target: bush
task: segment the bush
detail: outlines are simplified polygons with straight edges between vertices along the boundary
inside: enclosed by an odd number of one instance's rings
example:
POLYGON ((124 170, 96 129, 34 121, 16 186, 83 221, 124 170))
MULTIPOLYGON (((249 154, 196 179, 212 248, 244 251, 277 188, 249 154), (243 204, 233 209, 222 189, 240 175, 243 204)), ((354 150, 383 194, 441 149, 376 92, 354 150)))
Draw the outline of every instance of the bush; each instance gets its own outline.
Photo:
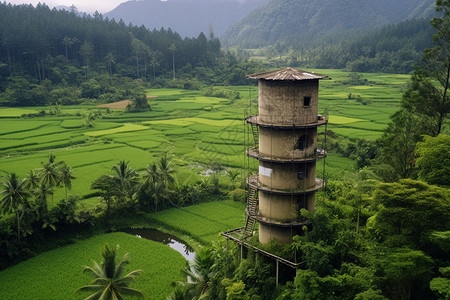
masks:
POLYGON ((245 190, 238 188, 230 192, 229 193, 228 195, 230 200, 236 201, 239 202, 244 202, 246 201, 247 193, 245 190))

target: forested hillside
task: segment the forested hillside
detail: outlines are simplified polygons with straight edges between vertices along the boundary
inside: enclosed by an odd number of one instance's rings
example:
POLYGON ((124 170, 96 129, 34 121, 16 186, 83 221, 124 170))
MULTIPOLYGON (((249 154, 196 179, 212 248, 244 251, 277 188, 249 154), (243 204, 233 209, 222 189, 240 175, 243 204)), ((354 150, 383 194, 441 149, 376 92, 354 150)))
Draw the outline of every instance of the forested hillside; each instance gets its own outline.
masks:
POLYGON ((349 0, 345 1, 323 0, 306 0, 302 1, 290 0, 274 0, 262 6, 228 29, 221 40, 227 45, 238 45, 245 48, 261 47, 279 42, 298 47, 310 47, 325 42, 329 43, 338 39, 347 38, 366 30, 388 24, 393 24, 409 18, 425 17, 429 19, 429 14, 434 12, 434 0, 398 0, 394 1, 386 0, 373 1, 367 0, 349 0))
POLYGON ((295 67, 305 66, 317 68, 345 68, 350 71, 359 72, 409 73, 413 70, 414 66, 420 64, 422 53, 425 49, 432 46, 432 41, 431 37, 434 31, 428 20, 422 19, 404 21, 393 25, 387 25, 379 29, 372 30, 365 34, 355 38, 346 40, 330 45, 326 44, 311 48, 303 47, 298 48, 294 47, 283 47, 284 44, 278 44, 274 46, 269 46, 266 51, 271 51, 276 54, 277 48, 281 49, 281 54, 277 53, 276 56, 283 55, 288 58, 288 63, 295 67))
POLYGON ((149 30, 142 26, 138 27, 105 18, 100 14, 78 16, 75 11, 59 11, 40 4, 35 8, 31 5, 14 6, 4 3, 0 5, 0 102, 4 105, 31 105, 79 103, 91 99, 113 101, 125 99, 138 91, 137 87, 151 80, 153 84, 188 88, 200 81, 207 83, 234 84, 246 83, 245 75, 254 71, 240 69, 245 63, 239 65, 236 56, 228 52, 222 52, 220 43, 217 38, 200 33, 196 38, 181 38, 179 34, 169 29, 149 30), (142 81, 131 81, 138 78, 142 81))
POLYGON ((110 18, 123 19, 126 23, 130 22, 135 25, 143 25, 150 29, 170 28, 179 33, 182 37, 187 36, 191 37, 196 36, 201 32, 209 32, 210 28, 218 36, 224 33, 227 28, 264 3, 266 3, 270 0, 170 0, 166 1, 154 0, 145 0, 141 1, 129 1, 123 3, 113 10, 104 15, 110 18))

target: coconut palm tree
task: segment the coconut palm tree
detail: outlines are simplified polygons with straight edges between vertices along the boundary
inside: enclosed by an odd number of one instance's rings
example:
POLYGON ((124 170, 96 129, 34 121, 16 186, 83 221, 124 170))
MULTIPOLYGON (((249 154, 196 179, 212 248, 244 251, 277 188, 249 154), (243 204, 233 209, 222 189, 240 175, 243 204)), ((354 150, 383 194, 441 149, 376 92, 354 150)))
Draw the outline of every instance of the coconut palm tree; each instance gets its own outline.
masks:
POLYGON ((135 270, 123 276, 124 268, 129 262, 129 255, 127 252, 118 264, 116 260, 118 245, 114 248, 110 248, 106 243, 102 252, 103 262, 99 264, 93 260, 94 267, 84 266, 84 272, 92 275, 94 279, 91 284, 79 288, 76 292, 81 291, 95 292, 93 294, 86 298, 91 300, 98 299, 106 300, 109 299, 125 299, 124 296, 129 295, 144 298, 146 296, 140 291, 129 287, 142 272, 142 270, 135 270))
POLYGON ((70 190, 72 185, 71 186, 72 180, 76 178, 77 177, 73 176, 71 168, 68 166, 63 162, 60 167, 59 170, 59 176, 60 174, 59 181, 64 185, 65 189, 65 197, 67 201, 67 190, 70 190))
POLYGON ((0 193, 0 207, 3 212, 8 212, 15 213, 17 222, 17 236, 20 244, 20 221, 24 214, 27 203, 27 199, 30 193, 27 187, 28 184, 26 179, 20 179, 15 173, 11 173, 4 177, 4 181, 0 185, 4 188, 0 193))
MULTIPOLYGON (((42 162, 43 167, 39 170, 39 176, 41 179, 41 183, 43 183, 48 186, 52 188, 58 185, 59 183, 59 178, 60 174, 58 166, 62 163, 61 162, 57 162, 55 161, 55 157, 53 154, 49 154, 48 162, 46 163, 42 162)), ((52 205, 53 203, 53 193, 51 193, 52 197, 52 205)))
POLYGON ((149 194, 154 203, 155 207, 155 211, 157 212, 158 208, 158 204, 163 200, 167 198, 167 189, 163 186, 161 182, 157 181, 153 182, 151 182, 148 188, 149 194))
POLYGON ((161 179, 163 185, 167 188, 169 188, 171 184, 173 184, 175 180, 174 173, 175 175, 175 170, 173 169, 172 162, 168 159, 166 155, 165 155, 161 157, 157 167, 158 168, 158 172, 161 179))
POLYGON ((30 189, 34 189, 38 187, 41 179, 39 175, 39 172, 35 169, 31 169, 26 175, 27 182, 29 190, 30 189))
POLYGON ((38 204, 40 215, 44 214, 48 212, 47 197, 47 196, 52 195, 53 195, 53 188, 49 186, 42 182, 41 183, 38 187, 33 190, 33 193, 35 197, 36 203, 38 204))
POLYGON ((183 273, 191 279, 188 283, 180 283, 181 285, 185 285, 189 290, 195 294, 195 299, 201 299, 209 296, 208 294, 213 273, 214 259, 214 254, 212 248, 204 247, 197 252, 195 257, 191 265, 187 264, 186 269, 182 270, 182 274, 183 273))
POLYGON ((137 179, 138 175, 136 169, 129 166, 129 162, 123 161, 119 161, 112 169, 114 172, 113 178, 117 183, 119 187, 119 193, 118 197, 117 197, 119 201, 123 202, 127 196, 131 199, 134 192, 134 188, 137 183, 137 179))

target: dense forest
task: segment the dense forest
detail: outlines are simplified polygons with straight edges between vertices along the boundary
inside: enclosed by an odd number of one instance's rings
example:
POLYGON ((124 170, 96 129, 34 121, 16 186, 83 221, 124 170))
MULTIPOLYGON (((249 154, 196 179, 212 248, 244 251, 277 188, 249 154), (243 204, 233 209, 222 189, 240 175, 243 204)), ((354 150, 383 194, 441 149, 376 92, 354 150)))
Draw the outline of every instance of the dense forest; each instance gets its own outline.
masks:
MULTIPOLYGON (((359 72, 410 73, 421 61, 423 50, 432 46, 432 42, 431 35, 435 32, 428 20, 422 19, 416 20, 406 20, 394 25, 387 25, 379 29, 375 29, 367 33, 348 38, 341 42, 324 44, 317 47, 309 47, 284 46, 289 50, 284 52, 288 62, 296 66, 308 66, 318 68, 344 68, 350 71, 359 72)), ((276 61, 275 56, 277 45, 269 47, 269 51, 272 50, 272 59, 276 61)))
POLYGON ((245 75, 254 71, 254 67, 250 65, 231 52, 222 51, 220 41, 211 34, 207 37, 201 32, 197 38, 181 38, 179 34, 169 29, 149 30, 142 26, 138 27, 105 18, 100 14, 78 16, 75 9, 71 11, 51 9, 47 5, 39 4, 35 8, 31 5, 13 5, 2 3, 0 9, 0 104, 17 106, 78 103, 92 99, 99 99, 105 101, 113 101, 125 99, 134 93, 139 93, 139 87, 150 82, 156 86, 195 87, 200 81, 206 84, 246 84, 245 75))

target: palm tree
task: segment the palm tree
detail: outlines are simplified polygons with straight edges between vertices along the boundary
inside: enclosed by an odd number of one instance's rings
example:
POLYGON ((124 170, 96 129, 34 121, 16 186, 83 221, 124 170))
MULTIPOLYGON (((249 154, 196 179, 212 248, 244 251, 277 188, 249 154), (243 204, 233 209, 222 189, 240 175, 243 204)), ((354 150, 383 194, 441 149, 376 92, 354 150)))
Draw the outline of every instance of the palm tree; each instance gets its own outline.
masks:
POLYGON ((30 189, 34 189, 38 187, 41 179, 39 176, 39 172, 35 169, 33 169, 29 171, 26 176, 28 187, 30 189))
POLYGON ((79 288, 76 292, 81 291, 87 291, 94 292, 93 294, 85 299, 100 299, 104 300, 111 299, 125 299, 124 296, 128 295, 145 298, 145 295, 139 290, 127 287, 142 273, 142 270, 134 270, 123 277, 124 268, 129 262, 129 253, 126 253, 118 265, 116 260, 118 245, 114 248, 110 248, 106 243, 102 252, 103 262, 99 265, 97 262, 93 261, 94 267, 84 266, 84 272, 92 275, 94 279, 91 284, 79 288))
POLYGON ((189 290, 194 291, 196 299, 200 299, 208 296, 210 285, 211 280, 213 275, 214 257, 212 248, 204 247, 197 252, 195 257, 191 265, 187 264, 187 268, 181 271, 187 276, 190 277, 190 282, 186 283, 181 283, 182 285, 186 285, 189 290))
POLYGON ((142 188, 146 188, 153 182, 158 181, 159 176, 158 169, 156 164, 148 164, 146 168, 142 174, 141 172, 141 176, 143 179, 143 181, 141 185, 142 188))
POLYGON ((167 197, 167 190, 159 181, 155 181, 150 183, 149 188, 148 188, 150 196, 152 199, 155 205, 155 210, 157 213, 158 208, 158 204, 167 197))
POLYGON ((131 199, 134 192, 134 188, 137 183, 137 178, 138 174, 135 168, 128 166, 129 162, 123 161, 119 161, 112 169, 115 173, 113 176, 114 180, 118 183, 119 187, 120 195, 119 193, 118 198, 122 202, 127 196, 131 199))
MULTIPOLYGON (((41 183, 43 183, 48 186, 51 187, 57 186, 59 183, 59 179, 60 173, 58 167, 58 165, 62 163, 60 162, 57 163, 55 160, 55 156, 53 154, 49 154, 48 162, 46 163, 41 162, 43 166, 44 167, 39 170, 39 175, 41 179, 41 183)), ((51 193, 52 197, 52 206, 53 204, 53 193, 51 193)))
POLYGON ((19 244, 20 242, 20 222, 25 212, 24 208, 27 203, 27 199, 29 195, 29 191, 27 187, 28 184, 26 179, 20 179, 15 173, 11 173, 3 178, 5 178, 1 185, 4 189, 0 193, 1 198, 0 201, 0 207, 3 212, 10 212, 15 213, 17 222, 17 233, 19 244))
POLYGON ((53 195, 53 191, 52 187, 49 186, 42 182, 41 183, 37 189, 36 187, 33 191, 36 201, 39 207, 39 211, 41 215, 47 213, 48 211, 47 200, 47 196, 49 195, 53 195))
POLYGON ((162 182, 162 184, 167 188, 171 187, 169 186, 174 183, 175 179, 174 175, 175 171, 172 166, 172 162, 168 159, 166 155, 165 155, 161 157, 159 162, 158 163, 158 172, 162 182))
POLYGON ((59 181, 64 185, 65 189, 66 201, 67 199, 67 192, 68 188, 70 190, 72 185, 71 184, 72 179, 73 179, 77 178, 72 174, 71 168, 64 163, 62 163, 60 169, 59 167, 60 174, 59 181))

